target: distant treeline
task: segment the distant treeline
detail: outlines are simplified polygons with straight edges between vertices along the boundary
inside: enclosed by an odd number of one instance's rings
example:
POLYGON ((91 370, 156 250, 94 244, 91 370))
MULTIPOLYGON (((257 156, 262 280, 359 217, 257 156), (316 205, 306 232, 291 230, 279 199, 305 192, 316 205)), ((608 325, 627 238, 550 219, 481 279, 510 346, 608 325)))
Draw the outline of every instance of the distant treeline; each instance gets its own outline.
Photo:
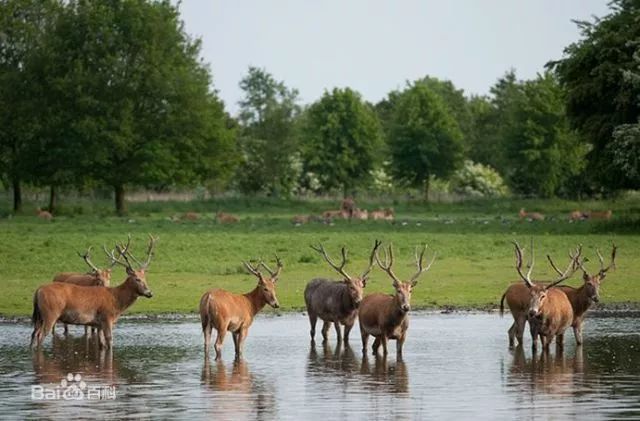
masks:
POLYGON ((200 59, 201 42, 186 33, 177 7, 166 1, 132 0, 7 0, 0 2, 0 181, 13 191, 14 211, 21 211, 23 185, 51 188, 49 208, 54 211, 59 188, 113 188, 117 213, 125 213, 125 188, 163 189, 199 185, 215 190, 279 196, 337 192, 349 195, 358 191, 395 192, 410 189, 426 196, 433 185, 452 192, 485 197, 514 194, 544 197, 612 194, 622 189, 640 189, 640 1, 612 0, 609 15, 591 22, 577 22, 583 32, 581 40, 568 46, 561 61, 547 63, 546 71, 532 80, 518 80, 513 70, 500 77, 487 96, 467 96, 451 82, 427 76, 390 93, 376 105, 367 102, 354 90, 333 88, 312 104, 300 104, 297 90, 276 79, 264 69, 251 67, 239 84, 244 94, 237 117, 229 116, 213 85, 212 69, 200 59))

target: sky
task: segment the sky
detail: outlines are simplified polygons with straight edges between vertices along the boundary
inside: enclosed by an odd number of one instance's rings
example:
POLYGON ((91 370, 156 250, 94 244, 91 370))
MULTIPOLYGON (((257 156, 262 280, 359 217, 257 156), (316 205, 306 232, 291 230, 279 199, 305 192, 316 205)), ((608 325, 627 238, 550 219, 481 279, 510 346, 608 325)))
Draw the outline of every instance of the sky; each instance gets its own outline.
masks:
POLYGON ((583 20, 608 14, 607 0, 387 0, 183 0, 179 6, 187 33, 202 39, 202 57, 211 67, 215 87, 230 113, 236 114, 242 93, 238 84, 250 66, 262 67, 288 86, 299 90, 302 105, 318 100, 324 91, 337 87, 350 87, 358 91, 367 101, 378 102, 392 90, 402 88, 406 83, 428 75, 451 81, 468 94, 486 94, 499 77, 513 67, 520 79, 534 78, 549 60, 561 58, 564 47, 580 38, 580 32, 571 19, 583 20))

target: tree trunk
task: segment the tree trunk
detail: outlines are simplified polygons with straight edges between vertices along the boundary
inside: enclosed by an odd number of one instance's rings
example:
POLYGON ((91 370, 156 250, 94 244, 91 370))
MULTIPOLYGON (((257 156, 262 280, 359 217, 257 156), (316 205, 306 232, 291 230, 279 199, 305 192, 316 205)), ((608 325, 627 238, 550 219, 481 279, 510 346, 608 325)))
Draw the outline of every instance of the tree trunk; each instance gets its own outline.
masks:
POLYGON ((125 193, 124 186, 120 184, 114 186, 115 192, 115 201, 116 211, 119 216, 123 216, 126 212, 125 193))
POLYGON ((430 176, 427 176, 424 182, 424 200, 425 202, 429 202, 429 198, 430 182, 430 176))
POLYGON ((52 185, 50 187, 50 191, 49 204, 48 211, 52 214, 54 214, 57 209, 57 198, 58 200, 56 186, 52 185))
POLYGON ((20 180, 16 177, 15 177, 12 182, 13 186, 13 208, 14 212, 21 212, 22 210, 22 200, 21 187, 20 180))

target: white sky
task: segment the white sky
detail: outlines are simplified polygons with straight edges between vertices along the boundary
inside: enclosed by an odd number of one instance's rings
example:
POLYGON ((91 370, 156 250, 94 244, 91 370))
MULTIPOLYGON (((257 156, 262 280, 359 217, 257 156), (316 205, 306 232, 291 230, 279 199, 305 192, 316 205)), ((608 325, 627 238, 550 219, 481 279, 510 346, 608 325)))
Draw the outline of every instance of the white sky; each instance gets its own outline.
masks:
POLYGON ((242 94, 238 86, 249 65, 263 67, 288 86, 299 89, 302 103, 314 102, 326 89, 348 86, 360 92, 366 100, 377 102, 392 90, 403 86, 405 82, 428 75, 450 80, 467 93, 484 94, 509 68, 514 68, 519 78, 531 78, 541 71, 546 62, 560 57, 565 46, 579 38, 578 28, 570 19, 589 19, 592 15, 601 16, 606 14, 608 0, 360 0, 183 0, 180 8, 187 32, 203 39, 202 58, 211 65, 215 86, 229 111, 235 115, 242 94))

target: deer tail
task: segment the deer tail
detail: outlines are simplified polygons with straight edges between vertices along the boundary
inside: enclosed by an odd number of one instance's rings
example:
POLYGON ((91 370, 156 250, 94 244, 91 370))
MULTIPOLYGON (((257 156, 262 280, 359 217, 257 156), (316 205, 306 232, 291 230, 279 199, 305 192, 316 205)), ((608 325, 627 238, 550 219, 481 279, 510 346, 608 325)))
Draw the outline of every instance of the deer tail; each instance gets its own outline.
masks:
POLYGON ((38 302, 38 297, 39 289, 34 293, 33 302, 33 311, 31 320, 33 325, 37 326, 41 324, 43 319, 42 318, 42 314, 41 314, 38 302))
POLYGON ((203 331, 212 321, 211 306, 212 296, 210 292, 207 292, 202 298, 200 304, 200 312, 203 331))
POLYGON ((500 316, 503 317, 504 313, 504 301, 506 296, 506 292, 502 295, 500 303, 500 316))

